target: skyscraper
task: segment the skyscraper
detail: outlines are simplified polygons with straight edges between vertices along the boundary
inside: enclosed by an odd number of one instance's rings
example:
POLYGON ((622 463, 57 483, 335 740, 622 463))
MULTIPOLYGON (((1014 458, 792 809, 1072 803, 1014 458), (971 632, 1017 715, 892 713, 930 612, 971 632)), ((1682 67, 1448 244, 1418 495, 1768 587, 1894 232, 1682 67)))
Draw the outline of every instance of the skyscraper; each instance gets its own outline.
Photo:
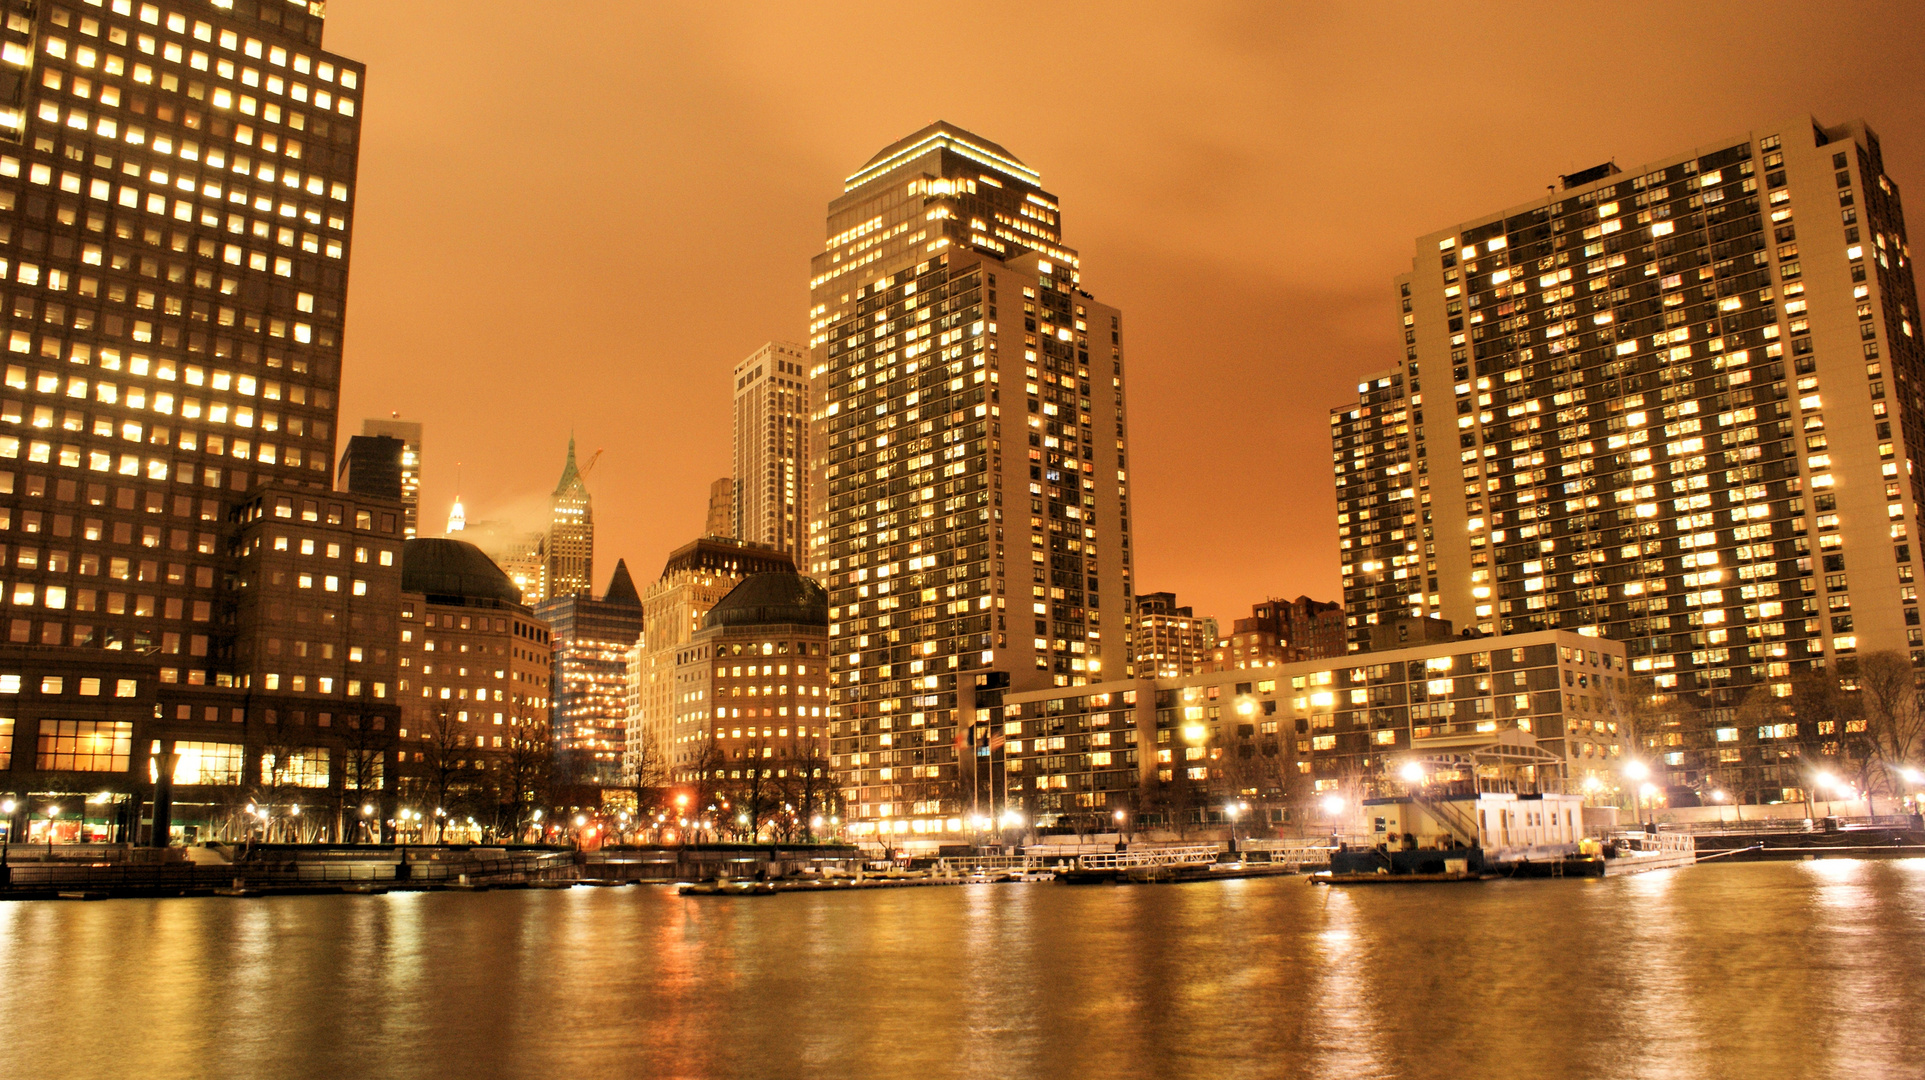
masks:
POLYGON ((733 425, 735 510, 732 536, 795 554, 800 551, 806 533, 807 507, 809 415, 808 353, 803 346, 782 342, 769 342, 734 367, 733 425))
POLYGON ((1438 615, 1488 634, 1564 627, 1625 642, 1632 671, 1659 693, 1659 715, 1617 738, 1609 754, 1655 757, 1674 786, 1719 787, 1758 799, 1795 798, 1804 787, 1801 740, 1822 751, 1823 732, 1737 721, 1739 704, 1789 698, 1793 676, 1876 650, 1902 650, 1925 662, 1914 578, 1921 487, 1918 314, 1898 194, 1883 170, 1878 139, 1861 121, 1830 127, 1797 117, 1624 172, 1610 164, 1568 176, 1551 195, 1420 237, 1412 273, 1398 280, 1406 345, 1404 363, 1361 384, 1359 403, 1332 412, 1346 609, 1352 646, 1367 641, 1370 624, 1401 614, 1438 615))
POLYGON ((1078 255, 1061 243, 1058 203, 1033 171, 995 143, 939 122, 886 147, 854 174, 828 210, 826 250, 813 259, 811 283, 811 542, 805 560, 830 593, 831 674, 839 715, 832 726, 833 750, 851 816, 925 831, 958 826, 978 760, 968 747, 990 731, 1003 690, 1079 685, 1129 670, 1131 573, 1120 313, 1082 290, 1078 255))
POLYGON ((544 595, 547 599, 591 594, 593 585, 593 546, 594 536, 591 498, 585 487, 583 473, 577 468, 574 440, 571 436, 565 465, 552 497, 550 526, 544 550, 546 562, 544 595))
MULTIPOLYGON (((10 759, 56 773, 99 772, 99 790, 140 792, 153 769, 167 782, 189 746, 220 784, 284 781, 341 792, 348 730, 391 730, 400 504, 376 498, 330 494, 362 72, 358 64, 320 50, 321 10, 302 5, 191 6, 81 2, 9 6, 1 59, 13 97, 0 120, 0 222, 7 236, 6 389, 0 392, 0 513, 7 550, 6 630, 15 661, 49 673, 46 689, 98 681, 106 650, 153 665, 151 676, 123 683, 145 712, 129 721, 101 719, 96 703, 48 693, 13 736, 25 752, 10 759), (133 748, 78 764, 56 752, 69 735, 133 748)), ((47 788, 16 770, 21 790, 47 788)))
POLYGON ((423 427, 419 422, 402 421, 397 418, 383 419, 370 418, 363 421, 362 435, 366 437, 383 437, 399 440, 402 444, 399 468, 401 498, 405 506, 405 523, 407 539, 413 539, 418 535, 419 497, 422 459, 423 427))

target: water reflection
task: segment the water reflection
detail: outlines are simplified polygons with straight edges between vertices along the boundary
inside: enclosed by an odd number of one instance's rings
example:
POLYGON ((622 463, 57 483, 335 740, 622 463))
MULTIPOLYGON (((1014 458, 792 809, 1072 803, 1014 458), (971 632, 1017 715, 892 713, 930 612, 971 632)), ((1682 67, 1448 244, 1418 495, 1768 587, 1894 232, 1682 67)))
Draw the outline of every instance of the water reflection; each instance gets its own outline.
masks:
POLYGON ((1913 1075, 1924 1053, 1925 862, 1824 862, 1709 866, 1622 879, 1328 890, 1290 879, 1163 887, 980 886, 732 900, 684 899, 665 889, 0 905, 0 979, 9 992, 9 1039, 0 1042, 0 1076, 735 1077, 1456 1077, 1460 1075, 1630 1077, 1913 1075))

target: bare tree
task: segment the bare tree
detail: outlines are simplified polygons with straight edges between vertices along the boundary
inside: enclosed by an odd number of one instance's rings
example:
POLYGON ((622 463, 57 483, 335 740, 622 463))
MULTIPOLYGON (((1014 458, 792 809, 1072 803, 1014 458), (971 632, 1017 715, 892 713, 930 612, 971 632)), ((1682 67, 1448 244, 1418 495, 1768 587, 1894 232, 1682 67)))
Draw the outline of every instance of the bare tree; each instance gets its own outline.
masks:
POLYGON ((342 733, 341 770, 344 800, 353 800, 345 815, 358 828, 368 830, 367 842, 377 841, 380 837, 372 834, 376 826, 369 816, 359 812, 364 800, 379 798, 382 793, 386 775, 386 738, 374 729, 375 716, 348 716, 346 730, 342 733))
POLYGON ((1867 768, 1863 777, 1868 800, 1876 789, 1896 792, 1894 777, 1912 766, 1925 750, 1925 707, 1921 707, 1918 692, 1918 675, 1906 653, 1889 650, 1870 653, 1859 658, 1856 673, 1864 729, 1863 736, 1867 764, 1875 762, 1878 768, 1867 768))
MULTIPOLYGON (((633 811, 638 829, 654 828, 654 818, 667 809, 666 795, 672 779, 667 758, 653 738, 643 737, 625 775, 626 786, 633 800, 633 811)), ((655 827, 656 839, 660 840, 660 829, 655 827)))
POLYGON ((808 737, 798 737, 791 759, 792 767, 789 788, 798 830, 806 842, 817 841, 815 819, 826 819, 836 814, 836 793, 830 761, 822 751, 821 740, 808 737))
POLYGON ((551 758, 548 725, 536 717, 523 717, 514 721, 510 731, 501 779, 507 807, 507 831, 519 841, 534 821, 532 813, 548 803, 551 758))
POLYGON ((1791 697, 1796 729, 1793 739, 1807 774, 1801 780, 1800 787, 1804 791, 1808 814, 1815 813, 1811 789, 1812 771, 1843 759, 1843 736, 1858 720, 1859 698, 1845 687, 1835 673, 1820 668, 1794 677, 1791 697))

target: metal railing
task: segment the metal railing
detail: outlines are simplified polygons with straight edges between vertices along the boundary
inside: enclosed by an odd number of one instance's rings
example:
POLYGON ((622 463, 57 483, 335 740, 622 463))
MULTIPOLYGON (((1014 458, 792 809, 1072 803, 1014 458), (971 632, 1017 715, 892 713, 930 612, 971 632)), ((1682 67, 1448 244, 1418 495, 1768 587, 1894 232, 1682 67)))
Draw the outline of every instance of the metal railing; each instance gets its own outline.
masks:
POLYGON ((1046 865, 1046 860, 1040 856, 1026 855, 996 855, 986 856, 943 857, 936 860, 935 866, 940 869, 965 873, 983 870, 1005 870, 1014 869, 1023 870, 1041 868, 1046 865))
POLYGON ((1205 865, 1216 862, 1222 846, 1217 844, 1200 844, 1152 848, 1144 848, 1118 852, 1084 854, 1077 857, 1075 864, 1079 870, 1121 870, 1139 867, 1164 866, 1205 865))
MULTIPOLYGON (((1315 838, 1256 839, 1240 841, 1237 846, 1240 852, 1257 852, 1268 853, 1272 862, 1297 871, 1306 865, 1327 865, 1338 845, 1328 837, 1315 838)), ((1366 837, 1355 837, 1356 846, 1368 846, 1366 837)))

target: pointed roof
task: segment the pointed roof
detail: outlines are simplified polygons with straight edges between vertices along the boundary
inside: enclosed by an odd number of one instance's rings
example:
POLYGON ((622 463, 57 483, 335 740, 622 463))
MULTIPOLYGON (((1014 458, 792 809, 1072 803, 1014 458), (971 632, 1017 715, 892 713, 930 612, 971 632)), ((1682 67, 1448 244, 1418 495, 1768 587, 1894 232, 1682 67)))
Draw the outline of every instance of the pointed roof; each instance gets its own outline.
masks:
POLYGON ((643 605, 638 591, 625 564, 625 560, 619 560, 612 576, 609 586, 602 598, 603 602, 639 608, 643 605))
POLYGON ((554 495, 558 497, 574 489, 578 489, 587 494, 576 462, 575 439, 571 432, 566 461, 554 495))
POLYGON ((1027 184, 1040 185, 1040 175, 1028 167, 1001 146, 948 122, 940 120, 883 148, 858 171, 845 179, 845 191, 850 191, 915 158, 935 150, 945 149, 1027 184))

